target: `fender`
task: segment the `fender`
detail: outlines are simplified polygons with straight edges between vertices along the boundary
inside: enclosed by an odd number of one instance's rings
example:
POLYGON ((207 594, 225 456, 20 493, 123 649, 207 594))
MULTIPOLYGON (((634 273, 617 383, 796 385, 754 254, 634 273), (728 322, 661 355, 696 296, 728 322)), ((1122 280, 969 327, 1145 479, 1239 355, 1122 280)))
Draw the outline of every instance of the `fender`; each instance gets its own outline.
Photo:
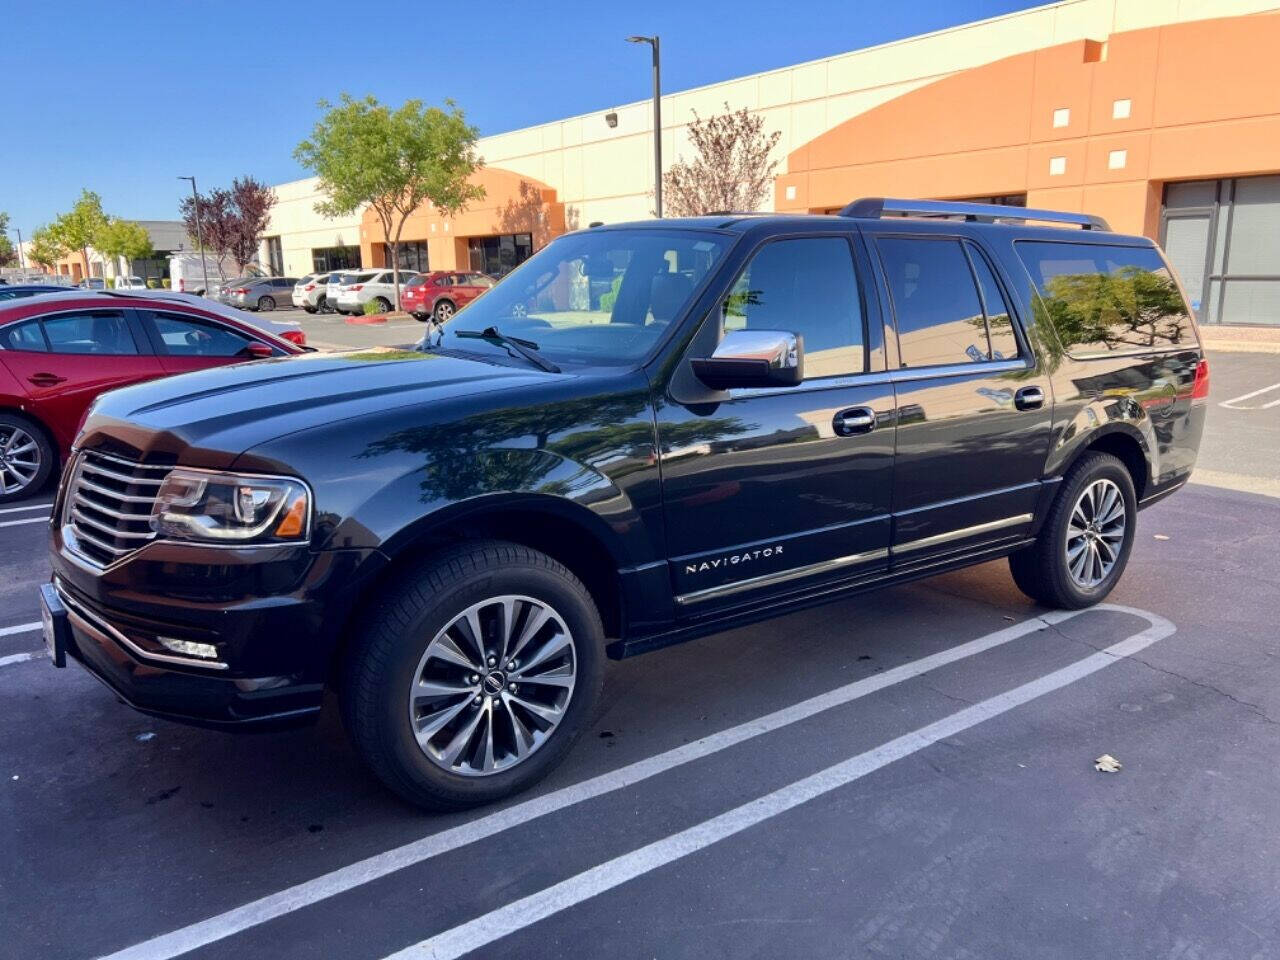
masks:
POLYGON ((1154 485, 1159 477, 1159 446, 1150 414, 1135 400, 1127 396, 1102 396, 1090 400, 1082 405, 1071 419, 1062 424, 1057 440, 1050 452, 1045 473, 1046 478, 1060 479, 1086 447, 1107 435, 1122 434, 1136 441, 1143 455, 1147 486, 1154 485))

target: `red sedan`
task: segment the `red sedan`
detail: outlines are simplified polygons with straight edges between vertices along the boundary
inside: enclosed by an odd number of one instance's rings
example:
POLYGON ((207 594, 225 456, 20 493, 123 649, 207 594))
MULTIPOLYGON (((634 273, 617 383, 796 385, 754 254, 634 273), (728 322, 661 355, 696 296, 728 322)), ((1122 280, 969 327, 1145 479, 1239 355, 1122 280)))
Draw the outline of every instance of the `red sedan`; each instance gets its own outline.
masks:
POLYGON ((254 359, 294 355, 303 349, 252 325, 182 299, 79 291, 11 301, 0 307, 0 504, 37 491, 67 455, 87 408, 98 395, 110 389, 165 376, 254 359))
POLYGON ((421 320, 426 320, 429 315, 438 323, 444 323, 452 317, 454 313, 495 285, 495 281, 487 275, 476 272, 455 272, 437 271, 412 277, 401 292, 401 308, 421 320))

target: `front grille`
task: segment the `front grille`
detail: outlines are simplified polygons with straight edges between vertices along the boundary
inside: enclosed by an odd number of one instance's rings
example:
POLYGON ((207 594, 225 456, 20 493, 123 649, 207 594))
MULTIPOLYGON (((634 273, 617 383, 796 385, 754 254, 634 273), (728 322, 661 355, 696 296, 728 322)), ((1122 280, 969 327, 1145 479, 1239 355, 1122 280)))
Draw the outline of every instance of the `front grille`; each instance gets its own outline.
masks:
POLYGON ((67 492, 62 525, 69 528, 74 537, 68 539, 68 545, 85 559, 99 566, 109 565, 138 549, 156 536, 148 523, 157 493, 171 467, 145 464, 95 451, 84 451, 77 459, 67 492))

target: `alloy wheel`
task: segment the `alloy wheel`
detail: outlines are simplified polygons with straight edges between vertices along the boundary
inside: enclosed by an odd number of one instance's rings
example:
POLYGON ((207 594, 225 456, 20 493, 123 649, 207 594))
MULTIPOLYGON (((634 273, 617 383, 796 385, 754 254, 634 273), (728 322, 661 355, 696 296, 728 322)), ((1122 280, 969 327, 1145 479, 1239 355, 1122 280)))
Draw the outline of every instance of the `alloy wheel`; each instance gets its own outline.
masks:
POLYGON ((1088 589, 1096 587, 1108 577, 1118 561, 1126 534, 1127 522, 1125 500, 1117 484, 1110 479, 1099 479, 1089 484, 1080 495, 1071 513, 1067 530, 1065 549, 1069 574, 1076 585, 1088 589))
POLYGON ((477 602, 456 615, 429 643, 415 670, 408 699, 410 725, 421 750, 433 763, 453 774, 476 777, 508 770, 525 760, 550 739, 562 721, 573 694, 578 665, 574 637, 559 613, 545 602, 525 596, 504 595, 477 602))
POLYGON ((0 424, 0 496, 15 493, 29 486, 39 473, 41 465, 41 453, 35 438, 21 426, 0 424))
POLYGON ((435 315, 438 322, 443 323, 448 321, 454 315, 454 309, 453 305, 447 302, 441 302, 435 306, 435 315))

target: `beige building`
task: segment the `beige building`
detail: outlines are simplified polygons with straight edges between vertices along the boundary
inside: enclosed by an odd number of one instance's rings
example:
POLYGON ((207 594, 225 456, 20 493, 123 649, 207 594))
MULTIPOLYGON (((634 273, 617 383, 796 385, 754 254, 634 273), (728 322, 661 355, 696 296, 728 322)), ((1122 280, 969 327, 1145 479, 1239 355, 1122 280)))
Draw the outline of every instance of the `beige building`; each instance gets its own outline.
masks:
MULTIPOLYGON (((1238 196, 1273 211, 1280 228, 1280 176, 1280 135, 1280 1, 1275 0, 1067 0, 914 38, 663 96, 663 160, 672 163, 688 153, 687 124, 695 116, 744 107, 764 118, 766 131, 778 131, 778 173, 769 210, 832 211, 860 194, 964 198, 1101 213, 1119 228, 1165 240, 1205 320, 1258 319, 1256 309, 1242 310, 1247 279, 1251 301, 1280 304, 1280 264, 1250 264, 1247 278, 1209 257, 1238 196)), ((651 216, 653 176, 651 102, 642 101, 481 139, 486 198, 452 220, 423 209, 406 226, 402 265, 418 269, 478 269, 501 274, 563 230, 651 216)), ((345 265, 386 266, 383 238, 372 214, 335 221, 316 215, 314 180, 282 184, 263 258, 291 275, 345 265)))

